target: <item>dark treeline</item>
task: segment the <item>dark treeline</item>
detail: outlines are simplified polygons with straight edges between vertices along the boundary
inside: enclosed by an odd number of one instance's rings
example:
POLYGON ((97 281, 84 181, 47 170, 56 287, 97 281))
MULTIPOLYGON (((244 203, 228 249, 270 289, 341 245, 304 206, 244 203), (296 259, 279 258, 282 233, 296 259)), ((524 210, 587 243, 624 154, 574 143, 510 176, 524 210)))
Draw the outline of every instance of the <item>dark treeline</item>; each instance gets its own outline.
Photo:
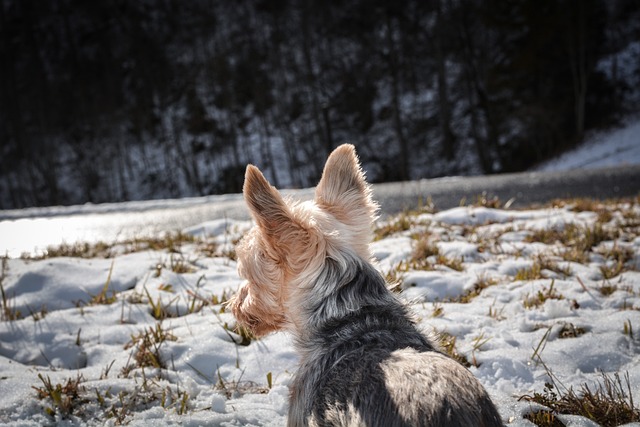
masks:
POLYGON ((625 50, 640 41, 640 3, 635 0, 433 0, 253 0, 233 1, 199 0, 180 1, 164 0, 1 0, 0 15, 0 208, 184 196, 239 191, 246 162, 258 163, 276 185, 299 187, 315 185, 327 153, 340 142, 356 143, 372 181, 402 180, 451 174, 492 173, 523 170, 580 142, 586 130, 610 125, 633 108, 628 76, 640 75, 640 60, 621 63, 625 50))

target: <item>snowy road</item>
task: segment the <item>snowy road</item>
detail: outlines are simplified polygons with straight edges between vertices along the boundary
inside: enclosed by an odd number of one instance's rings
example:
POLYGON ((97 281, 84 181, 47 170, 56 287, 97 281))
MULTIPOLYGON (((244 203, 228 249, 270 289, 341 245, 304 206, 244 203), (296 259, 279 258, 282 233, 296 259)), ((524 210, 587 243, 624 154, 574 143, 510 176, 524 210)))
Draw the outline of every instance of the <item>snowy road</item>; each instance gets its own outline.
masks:
POLYGON ((470 177, 450 177, 404 183, 381 184, 374 186, 375 197, 381 202, 383 213, 392 214, 406 208, 412 208, 430 196, 437 209, 446 209, 457 206, 462 202, 473 203, 481 193, 486 192, 487 197, 497 197, 504 203, 512 199, 511 207, 523 207, 546 202, 555 198, 586 197, 602 199, 634 196, 640 194, 640 165, 602 168, 544 172, 529 172, 470 177))
MULTIPOLYGON (((209 220, 222 218, 237 219, 247 219, 247 212, 241 195, 236 194, 174 200, 164 200, 64 207, 38 208, 0 212, 0 253, 15 257, 25 252, 40 252, 48 246, 63 243, 90 242, 103 241, 108 242, 152 235, 167 231, 177 231, 209 220)), ((378 184, 374 186, 374 197, 381 203, 382 214, 392 214, 407 208, 413 208, 430 198, 439 210, 457 206, 462 202, 471 203, 485 191, 488 197, 497 196, 503 203, 512 200, 512 207, 525 206, 563 197, 579 197, 612 198, 638 195, 640 191, 640 166, 624 166, 624 167, 556 172, 534 172, 472 177, 454 177, 399 183, 378 184)), ((312 189, 290 191, 297 198, 311 198, 313 193, 312 189)))

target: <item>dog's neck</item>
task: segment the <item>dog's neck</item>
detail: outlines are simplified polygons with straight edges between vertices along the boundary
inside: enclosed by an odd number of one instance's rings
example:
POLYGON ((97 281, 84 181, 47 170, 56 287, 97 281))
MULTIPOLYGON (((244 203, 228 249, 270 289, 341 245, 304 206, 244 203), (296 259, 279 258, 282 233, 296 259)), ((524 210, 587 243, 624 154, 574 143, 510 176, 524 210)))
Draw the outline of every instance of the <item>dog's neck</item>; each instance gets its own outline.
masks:
POLYGON ((310 284, 311 292, 307 291, 303 301, 299 301, 301 313, 301 318, 306 319, 294 333, 298 341, 305 342, 329 328, 336 327, 354 314, 360 313, 364 310, 374 313, 379 310, 387 313, 395 309, 404 312, 404 308, 389 291, 382 276, 371 264, 357 257, 349 257, 352 259, 338 261, 332 258, 326 258, 324 267, 315 282, 310 284))

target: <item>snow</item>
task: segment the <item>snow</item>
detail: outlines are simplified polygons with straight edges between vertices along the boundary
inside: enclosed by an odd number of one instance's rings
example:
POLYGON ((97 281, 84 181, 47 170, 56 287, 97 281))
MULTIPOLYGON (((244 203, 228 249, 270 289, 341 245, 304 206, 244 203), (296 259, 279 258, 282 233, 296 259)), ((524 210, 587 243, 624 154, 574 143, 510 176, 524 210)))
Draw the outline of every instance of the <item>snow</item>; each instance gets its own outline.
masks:
MULTIPOLYGON (((133 425, 285 425, 288 402, 288 388, 298 360, 288 333, 276 333, 248 344, 234 331, 235 319, 220 304, 241 284, 233 257, 228 257, 235 241, 252 225, 247 221, 216 220, 184 230, 219 248, 214 256, 203 253, 200 242, 184 244, 176 251, 159 250, 117 254, 113 259, 54 258, 38 260, 4 258, 4 299, 0 335, 0 424, 27 426, 59 422, 68 425, 114 425, 121 421, 133 425), (79 379, 79 391, 69 412, 55 406, 50 398, 39 399, 35 388, 42 388, 47 377, 54 386, 79 379), (154 345, 164 367, 142 366, 135 360, 141 348, 139 337, 155 331, 167 339, 154 345), (160 306, 166 317, 158 320, 151 314, 160 306), (21 312, 22 319, 8 319, 6 312, 21 312), (101 294, 112 298, 108 303, 94 303, 101 294), (171 271, 178 264, 189 266, 184 272, 171 271)), ((568 224, 591 226, 599 219, 594 212, 575 212, 569 207, 517 211, 476 207, 461 207, 434 214, 426 213, 412 217, 412 227, 371 243, 378 267, 384 274, 404 262, 400 297, 408 303, 426 334, 445 331, 456 337, 456 349, 474 364, 471 369, 490 393, 506 423, 531 426, 522 416, 532 407, 517 397, 542 390, 549 377, 536 353, 565 387, 596 384, 600 373, 629 373, 634 401, 640 402, 640 236, 625 232, 614 241, 605 241, 595 248, 588 263, 563 262, 558 256, 562 249, 561 243, 530 242, 528 238, 534 230, 548 229, 561 230, 568 224), (458 271, 437 263, 428 272, 409 266, 415 233, 422 233, 433 241, 444 258, 461 260, 462 269, 458 271), (572 270, 567 277, 545 269, 537 279, 515 280, 516 273, 531 266, 542 252, 572 270), (622 273, 606 281, 600 269, 608 261, 602 253, 615 247, 625 247, 634 254, 622 273), (523 302, 552 287, 561 297, 527 308, 523 302), (481 280, 493 283, 465 304, 459 300, 481 280), (567 324, 585 331, 580 337, 562 338, 560 331, 567 324), (607 284, 615 288, 608 296, 598 291, 607 284), (623 332, 625 325, 633 327, 633 338, 623 332)), ((638 203, 612 206, 611 227, 621 218, 640 215, 638 203)), ((570 425, 590 425, 585 419, 572 417, 570 425)))
POLYGON ((555 171, 628 165, 640 165, 640 118, 628 118, 616 129, 595 132, 588 136, 583 144, 574 149, 544 163, 534 169, 540 171, 555 171))

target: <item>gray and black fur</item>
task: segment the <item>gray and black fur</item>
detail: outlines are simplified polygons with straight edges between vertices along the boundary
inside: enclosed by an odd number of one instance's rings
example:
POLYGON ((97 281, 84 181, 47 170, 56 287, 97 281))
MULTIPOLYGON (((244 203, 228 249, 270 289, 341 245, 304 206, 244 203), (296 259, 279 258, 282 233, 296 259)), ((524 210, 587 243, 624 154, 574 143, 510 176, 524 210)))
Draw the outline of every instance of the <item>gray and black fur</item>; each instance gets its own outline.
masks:
POLYGON ((503 425, 496 409, 486 392, 478 381, 466 368, 437 350, 417 328, 404 305, 387 289, 384 279, 369 263, 355 257, 346 263, 327 258, 323 273, 313 288, 324 287, 327 291, 317 300, 308 301, 304 309, 308 315, 307 333, 297 337, 296 345, 302 354, 301 364, 293 382, 288 425, 293 426, 497 426, 503 425))

